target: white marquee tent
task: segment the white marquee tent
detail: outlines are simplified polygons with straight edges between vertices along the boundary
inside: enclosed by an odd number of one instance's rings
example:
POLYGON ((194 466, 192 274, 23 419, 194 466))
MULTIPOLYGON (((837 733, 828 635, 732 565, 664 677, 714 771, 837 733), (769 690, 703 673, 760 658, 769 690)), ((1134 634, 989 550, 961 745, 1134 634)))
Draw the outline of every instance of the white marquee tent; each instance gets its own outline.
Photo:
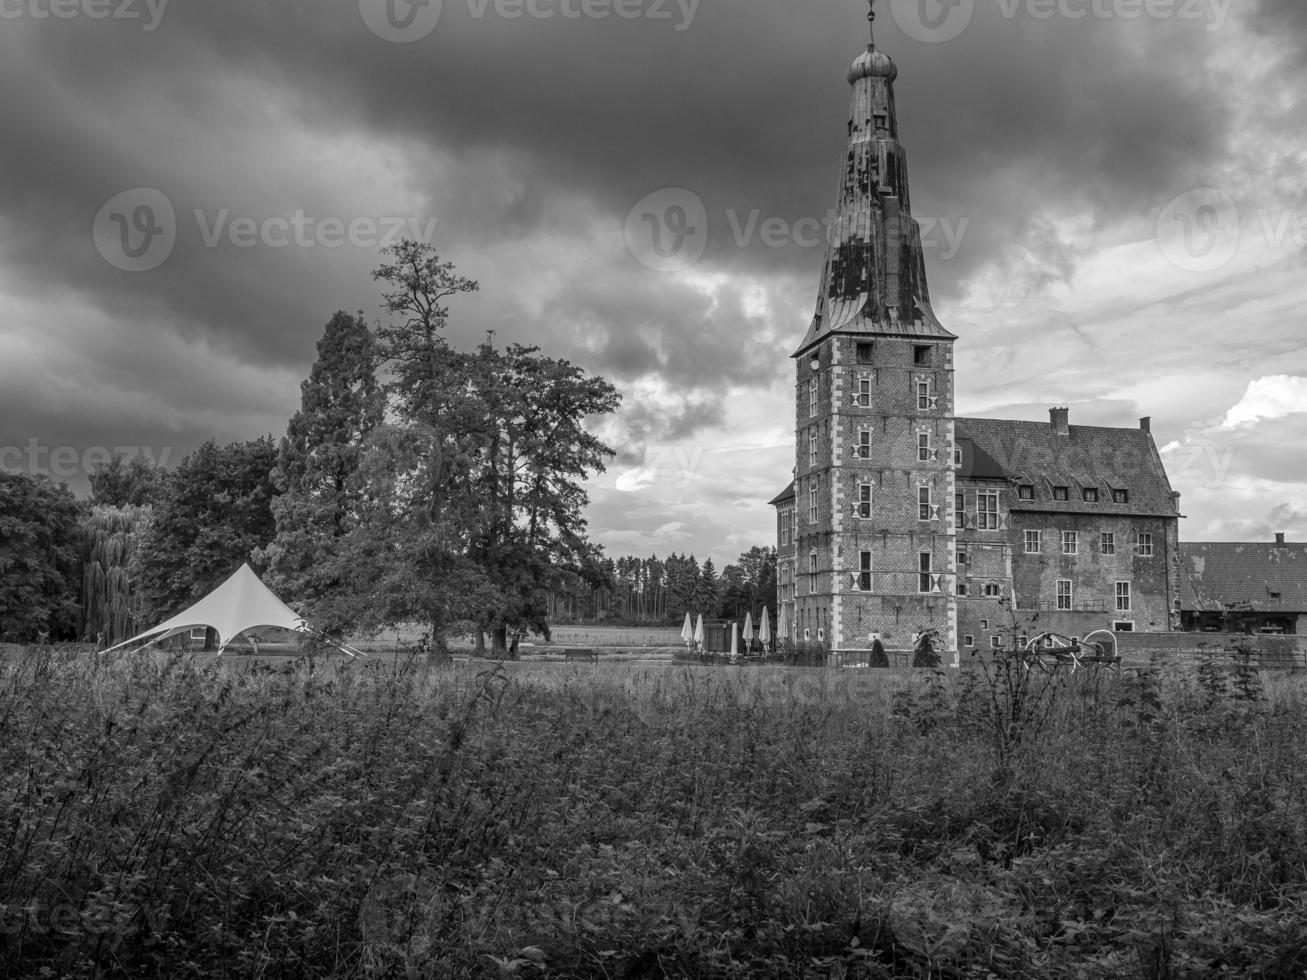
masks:
POLYGON ((282 602, 259 578, 246 563, 227 580, 199 602, 156 627, 112 648, 116 650, 146 640, 152 645, 180 632, 206 627, 214 629, 218 635, 220 654, 238 637, 252 630, 264 628, 280 628, 324 639, 352 656, 360 655, 347 646, 329 640, 308 626, 307 622, 282 602))

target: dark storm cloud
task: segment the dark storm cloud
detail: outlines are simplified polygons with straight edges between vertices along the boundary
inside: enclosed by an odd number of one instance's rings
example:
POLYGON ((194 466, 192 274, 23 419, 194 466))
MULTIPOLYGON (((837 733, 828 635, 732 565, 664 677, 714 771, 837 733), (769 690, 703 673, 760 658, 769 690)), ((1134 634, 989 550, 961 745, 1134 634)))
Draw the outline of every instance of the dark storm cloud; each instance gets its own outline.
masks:
MULTIPOLYGON (((861 2, 806 6, 738 0, 703 5, 686 31, 653 21, 473 18, 465 2, 449 2, 437 31, 416 45, 384 44, 363 28, 356 1, 184 3, 177 0, 156 32, 89 20, 7 25, 32 52, 6 67, 5 89, 29 94, 5 107, 7 211, 30 254, 61 255, 81 287, 115 298, 144 288, 197 328, 245 336, 233 346, 287 360, 294 350, 281 326, 295 315, 297 298, 327 293, 344 268, 367 269, 366 257, 258 255, 199 249, 191 235, 160 277, 129 282, 85 252, 85 225, 103 199, 126 186, 159 186, 183 208, 268 207, 259 171, 280 149, 259 131, 260 106, 228 101, 252 97, 285 107, 307 126, 402 137, 467 163, 495 149, 513 156, 523 185, 508 206, 480 215, 453 205, 443 217, 469 243, 547 230, 541 200, 564 189, 583 192, 614 222, 651 189, 684 185, 702 195, 714 220, 708 263, 812 273, 821 265, 821 248, 740 248, 725 215, 820 219, 833 201, 847 96, 842 69, 857 50, 861 2), (217 189, 206 156, 217 152, 225 166, 217 189), (198 134, 191 156, 167 141, 198 134)), ((968 271, 1028 225, 1045 201, 1089 200, 1108 217, 1168 193, 1177 163, 1204 160, 1224 132, 1211 92, 1187 71, 1207 36, 1183 25, 1010 21, 983 7, 968 32, 952 43, 926 46, 902 37, 882 15, 881 40, 901 64, 900 111, 913 162, 918 214, 970 219, 969 239, 958 260, 933 269, 936 292, 947 297, 968 271)), ((440 174, 425 188, 434 200, 444 199, 440 174)), ((323 214, 331 202, 303 200, 323 214)))
MULTIPOLYGON (((357 0, 172 0, 158 28, 85 18, 0 20, 0 229, 0 289, 32 306, 72 296, 98 313, 94 328, 67 321, 54 333, 28 330, 68 384, 99 383, 96 404, 53 400, 18 430, 93 443, 174 441, 187 448, 208 434, 252 438, 292 411, 322 326, 337 308, 377 315, 376 249, 206 246, 202 221, 279 218, 300 211, 323 220, 393 216, 438 221, 435 244, 484 290, 454 302, 453 340, 473 343, 491 329, 611 376, 628 394, 621 425, 634 458, 656 440, 694 439, 723 420, 731 390, 786 391, 789 354, 806 327, 824 251, 819 242, 770 244, 739 231, 776 217, 788 228, 824 219, 835 197, 848 109, 847 65, 863 44, 863 0, 800 4, 779 0, 710 0, 691 21, 535 19, 473 16, 474 0, 446 0, 439 27, 417 44, 386 44, 364 26, 357 0), (710 217, 711 240, 691 282, 646 270, 622 245, 627 212, 648 193, 681 186, 701 196, 710 217), (89 229, 100 206, 119 191, 140 186, 160 189, 177 208, 177 248, 160 268, 133 276, 112 267, 97 254, 89 229), (242 367, 264 374, 233 391, 212 377, 242 367), (136 436, 114 438, 89 416, 121 420, 136 436), (770 303, 754 302, 748 284, 763 283, 770 303)), ((1082 254, 1055 219, 1077 213, 1096 228, 1142 219, 1224 161, 1231 122, 1226 92, 1201 67, 1230 34, 1180 22, 1009 18, 982 2, 968 31, 951 43, 923 44, 900 33, 882 1, 878 39, 901 66, 898 103, 918 217, 963 232, 955 248, 927 248, 933 294, 943 309, 956 302, 976 271, 995 262, 1015 293, 1070 278, 1082 254)), ((1281 0, 1262 0, 1257 23, 1269 30, 1302 30, 1300 7, 1281 0)), ((16 387, 0 395, 0 415, 17 413, 16 387)))

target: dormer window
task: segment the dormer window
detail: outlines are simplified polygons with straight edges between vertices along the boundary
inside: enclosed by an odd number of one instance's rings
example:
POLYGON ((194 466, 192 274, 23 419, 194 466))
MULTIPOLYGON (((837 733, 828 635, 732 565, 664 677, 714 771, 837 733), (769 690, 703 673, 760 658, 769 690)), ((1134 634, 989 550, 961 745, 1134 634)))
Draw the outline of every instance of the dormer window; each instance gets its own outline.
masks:
POLYGON ((1099 491, 1095 488, 1083 488, 1083 500, 1087 503, 1099 503, 1099 491))
POLYGON ((1069 501, 1069 488, 1065 486, 1055 486, 1053 489, 1053 499, 1056 501, 1069 501))
POLYGON ((1112 492, 1113 503, 1118 504, 1129 504, 1129 491, 1122 489, 1114 489, 1112 492))
POLYGON ((1023 484, 1019 486, 1019 499, 1024 500, 1031 501, 1035 499, 1035 486, 1023 484))

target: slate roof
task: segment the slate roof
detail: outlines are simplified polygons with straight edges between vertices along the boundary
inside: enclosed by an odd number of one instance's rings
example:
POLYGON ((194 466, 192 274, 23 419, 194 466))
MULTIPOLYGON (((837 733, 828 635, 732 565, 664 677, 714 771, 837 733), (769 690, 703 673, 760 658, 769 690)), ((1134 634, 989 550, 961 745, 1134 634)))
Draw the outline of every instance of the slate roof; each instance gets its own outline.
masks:
POLYGON ((1230 605, 1248 603, 1256 612, 1307 612, 1307 544, 1292 543, 1282 546, 1260 543, 1182 543, 1180 547, 1181 563, 1181 605, 1185 611, 1219 611, 1230 605))
POLYGON ((769 506, 776 506, 787 501, 792 501, 796 499, 795 486, 793 480, 787 488, 769 502, 769 506))
POLYGON ((1021 500, 1012 495, 1011 510, 1018 512, 1075 513, 1102 515, 1180 517, 1177 502, 1150 433, 1144 430, 1070 425, 1068 435, 1061 435, 1047 422, 967 418, 956 419, 957 440, 963 456, 959 479, 1005 480, 1034 487, 1034 500, 1021 500), (1099 493, 1099 502, 1085 502, 1083 490, 1094 487, 1099 493), (1068 487, 1069 500, 1054 500, 1054 487, 1068 487), (1128 503, 1113 503, 1113 490, 1128 492, 1128 503))

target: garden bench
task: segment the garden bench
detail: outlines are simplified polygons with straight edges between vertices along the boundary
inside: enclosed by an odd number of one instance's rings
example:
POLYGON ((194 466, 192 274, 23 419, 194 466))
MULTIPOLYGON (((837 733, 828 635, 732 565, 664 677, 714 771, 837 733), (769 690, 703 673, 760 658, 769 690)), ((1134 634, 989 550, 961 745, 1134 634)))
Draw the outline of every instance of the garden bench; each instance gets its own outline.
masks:
POLYGON ((564 658, 565 662, 590 662, 598 664, 599 659, 598 651, 591 649, 566 649, 564 653, 564 658))

